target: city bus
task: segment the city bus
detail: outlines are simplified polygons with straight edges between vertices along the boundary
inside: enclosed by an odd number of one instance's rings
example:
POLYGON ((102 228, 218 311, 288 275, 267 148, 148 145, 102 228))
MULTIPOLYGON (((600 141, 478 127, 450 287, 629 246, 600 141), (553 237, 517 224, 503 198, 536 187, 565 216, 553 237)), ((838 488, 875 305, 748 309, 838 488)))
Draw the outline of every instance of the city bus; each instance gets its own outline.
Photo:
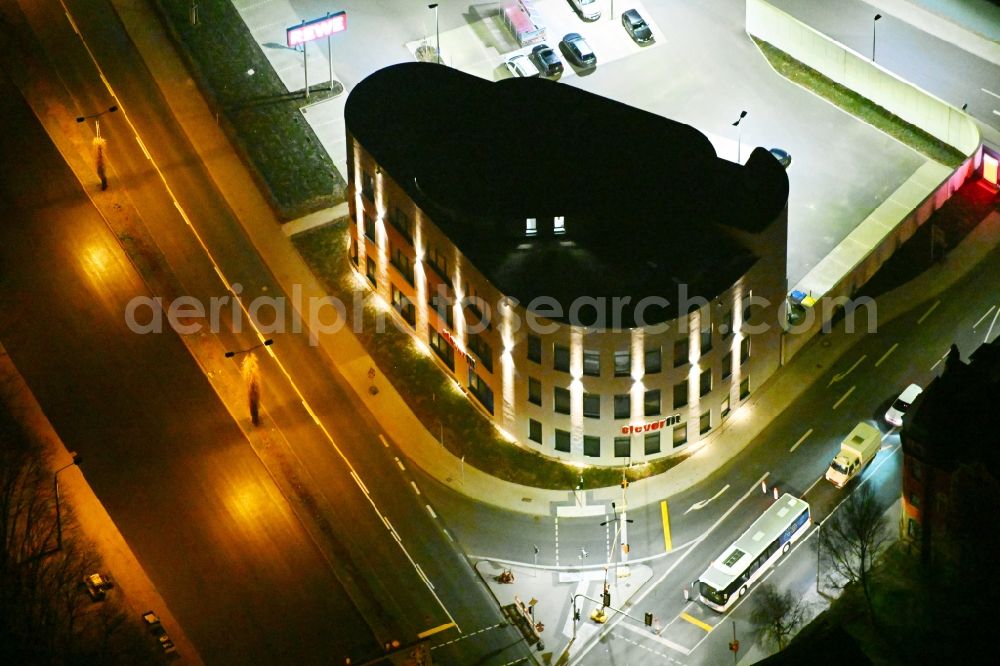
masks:
POLYGON ((754 582, 785 553, 790 550, 792 544, 807 532, 811 523, 809 503, 786 493, 762 514, 751 527, 721 554, 697 580, 700 602, 719 612, 726 612, 738 598, 743 597, 754 582))

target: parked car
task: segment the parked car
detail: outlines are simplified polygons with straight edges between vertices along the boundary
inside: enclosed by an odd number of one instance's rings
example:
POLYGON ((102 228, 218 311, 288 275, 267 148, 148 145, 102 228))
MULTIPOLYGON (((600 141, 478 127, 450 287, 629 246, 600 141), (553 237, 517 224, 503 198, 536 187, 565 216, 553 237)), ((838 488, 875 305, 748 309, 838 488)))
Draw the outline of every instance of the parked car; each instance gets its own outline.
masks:
POLYGON ((96 601, 103 600, 106 596, 106 591, 112 588, 114 584, 110 577, 105 574, 97 573, 93 573, 84 577, 83 582, 92 600, 96 601))
POLYGON ((622 25, 636 43, 644 43, 652 41, 653 37, 651 29, 636 9, 630 9, 622 13, 622 25))
POLYGON ((601 9, 598 0, 571 0, 571 4, 582 19, 589 21, 594 21, 600 18, 601 14, 601 9))
POLYGON ((584 68, 589 68, 596 67, 597 62, 596 55, 589 45, 579 33, 569 33, 564 36, 562 41, 567 57, 571 60, 578 66, 584 68))
POLYGON ((532 61, 525 54, 518 54, 506 60, 505 65, 510 74, 515 77, 537 77, 541 74, 532 61))
POLYGON ((787 169, 790 165, 792 159, 790 153, 780 148, 771 148, 769 151, 781 165, 783 167, 787 169))
POLYGON ((885 415, 886 422, 895 427, 901 427, 903 415, 907 412, 912 403, 922 392, 922 388, 918 385, 914 384, 910 384, 899 396, 893 403, 885 415))
POLYGON ((543 43, 535 46, 532 50, 531 56, 542 75, 550 77, 558 75, 563 72, 563 64, 557 53, 548 45, 543 43))

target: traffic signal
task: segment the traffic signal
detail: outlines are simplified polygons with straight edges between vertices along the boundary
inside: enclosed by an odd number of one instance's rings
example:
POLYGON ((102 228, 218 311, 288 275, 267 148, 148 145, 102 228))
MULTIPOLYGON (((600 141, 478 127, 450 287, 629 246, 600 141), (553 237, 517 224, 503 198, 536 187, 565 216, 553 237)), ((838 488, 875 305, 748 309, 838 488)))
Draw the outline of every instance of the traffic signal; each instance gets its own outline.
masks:
POLYGON ((602 603, 604 607, 611 607, 611 596, 609 590, 605 589, 602 594, 602 603))

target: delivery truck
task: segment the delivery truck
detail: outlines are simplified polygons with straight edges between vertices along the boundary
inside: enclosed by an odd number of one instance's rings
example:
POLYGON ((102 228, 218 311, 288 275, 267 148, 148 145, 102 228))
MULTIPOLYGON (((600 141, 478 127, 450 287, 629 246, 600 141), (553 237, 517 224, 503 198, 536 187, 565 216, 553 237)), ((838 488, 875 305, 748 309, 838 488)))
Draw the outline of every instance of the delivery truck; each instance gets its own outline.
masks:
POLYGON ((831 463, 826 473, 825 478, 839 488, 843 488, 849 480, 857 474, 872 461, 877 454, 881 446, 881 434, 877 428, 865 422, 857 424, 846 438, 842 441, 840 450, 831 463))

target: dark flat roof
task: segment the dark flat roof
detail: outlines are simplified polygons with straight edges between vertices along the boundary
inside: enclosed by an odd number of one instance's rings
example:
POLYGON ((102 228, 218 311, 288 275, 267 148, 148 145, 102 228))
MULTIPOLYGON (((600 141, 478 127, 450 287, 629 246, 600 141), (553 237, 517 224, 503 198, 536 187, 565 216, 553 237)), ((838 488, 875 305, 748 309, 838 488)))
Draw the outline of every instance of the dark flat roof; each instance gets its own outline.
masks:
MULTIPOLYGON (((732 285, 758 258, 719 230, 718 223, 753 233, 763 230, 784 210, 789 183, 784 171, 765 149, 756 149, 744 167, 718 158, 709 140, 694 128, 561 83, 540 79, 510 79, 493 83, 439 64, 405 63, 379 70, 355 86, 345 105, 346 128, 472 262, 499 290, 525 304, 539 296, 552 296, 567 310, 576 297, 630 297, 633 303, 653 294, 675 301, 678 283, 688 284, 689 293, 711 299, 732 285), (525 219, 537 217, 540 233, 535 239, 524 237, 525 219), (565 216, 566 235, 551 236, 552 217, 565 216)), ((647 311, 647 324, 676 317, 673 307, 659 312, 647 311)), ((628 316, 620 326, 633 326, 628 316)))

